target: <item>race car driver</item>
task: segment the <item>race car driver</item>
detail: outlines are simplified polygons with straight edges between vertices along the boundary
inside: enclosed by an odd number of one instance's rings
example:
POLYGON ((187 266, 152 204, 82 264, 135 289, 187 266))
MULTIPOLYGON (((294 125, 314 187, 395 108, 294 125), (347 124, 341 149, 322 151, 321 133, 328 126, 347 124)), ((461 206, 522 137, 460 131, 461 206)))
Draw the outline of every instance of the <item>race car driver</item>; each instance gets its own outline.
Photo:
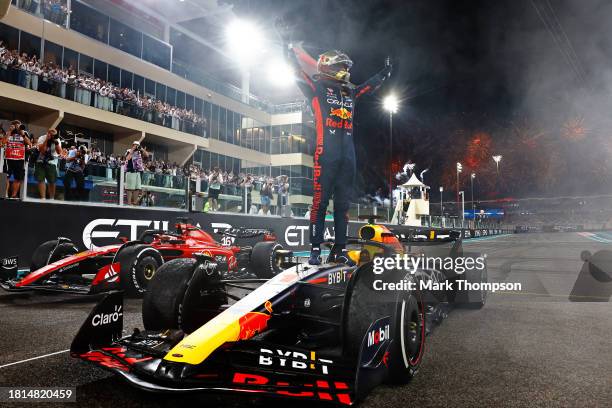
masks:
POLYGON ((321 251, 320 246, 323 241, 325 216, 330 197, 334 199, 334 219, 335 241, 329 257, 330 261, 351 263, 345 248, 347 239, 348 211, 356 170, 356 161, 353 140, 353 115, 356 102, 364 95, 376 91, 390 75, 392 67, 388 57, 384 69, 361 85, 351 84, 349 71, 352 65, 350 58, 343 52, 335 50, 322 53, 316 61, 302 48, 301 44, 292 45, 287 43, 285 48, 288 61, 293 65, 300 89, 310 101, 315 118, 316 144, 314 159, 314 188, 309 233, 311 245, 310 264, 317 265, 321 263, 321 251))

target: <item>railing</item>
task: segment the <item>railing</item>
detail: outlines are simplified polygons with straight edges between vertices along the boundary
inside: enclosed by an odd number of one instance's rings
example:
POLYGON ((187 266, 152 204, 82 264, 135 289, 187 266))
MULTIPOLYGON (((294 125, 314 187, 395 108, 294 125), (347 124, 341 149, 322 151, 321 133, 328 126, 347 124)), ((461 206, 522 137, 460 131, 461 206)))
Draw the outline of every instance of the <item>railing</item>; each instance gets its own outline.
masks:
POLYGON ((179 131, 207 138, 205 121, 193 121, 168 114, 149 108, 145 108, 126 100, 104 96, 96 92, 79 87, 74 84, 56 80, 16 68, 0 64, 0 81, 6 82, 26 88, 83 104, 92 107, 152 123, 179 131))

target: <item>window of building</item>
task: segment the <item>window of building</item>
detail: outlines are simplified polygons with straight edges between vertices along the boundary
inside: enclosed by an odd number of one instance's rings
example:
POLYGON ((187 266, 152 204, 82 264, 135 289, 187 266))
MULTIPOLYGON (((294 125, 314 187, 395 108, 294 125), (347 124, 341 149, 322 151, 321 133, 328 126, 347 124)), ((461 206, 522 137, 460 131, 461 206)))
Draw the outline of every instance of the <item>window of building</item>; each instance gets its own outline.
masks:
POLYGON ((44 51, 44 63, 51 63, 60 66, 62 65, 63 47, 55 43, 46 40, 44 51))
POLYGON ((211 136, 209 136, 213 139, 219 139, 219 106, 215 104, 212 104, 212 109, 210 123, 211 121, 211 136))
POLYGON ((40 59, 41 41, 40 37, 35 36, 26 32, 21 31, 20 48, 20 53, 26 53, 29 57, 35 56, 40 59))
POLYGON ((226 124, 227 116, 227 112, 225 108, 221 107, 220 106, 219 113, 219 140, 223 141, 227 141, 227 128, 226 124))
POLYGON ((138 94, 143 95, 144 95, 145 91, 144 84, 144 78, 141 76, 134 74, 133 79, 133 88, 138 94))
POLYGON ((186 94, 185 99, 186 97, 185 105, 185 109, 194 111, 194 96, 192 95, 186 94))
POLYGON ((167 44, 147 35, 143 35, 143 45, 142 58, 145 60, 165 69, 170 69, 171 47, 167 44))
POLYGON ((112 65, 108 65, 108 81, 115 85, 116 86, 121 86, 121 80, 120 82, 121 76, 121 70, 117 67, 112 65))
POLYGON ((146 79, 145 82, 145 93, 150 96, 153 97, 157 96, 156 95, 156 82, 149 79, 146 79))
POLYGON ((184 108, 185 106, 185 93, 180 91, 177 91, 176 98, 176 106, 180 108, 184 108))
POLYGON ((166 95, 166 86, 160 83, 158 83, 156 84, 156 88, 155 95, 156 93, 156 98, 162 101, 165 101, 166 95))
POLYGON ((77 70, 78 68, 78 54, 77 52, 73 50, 68 48, 64 48, 64 55, 62 65, 63 68, 77 70))
POLYGON ((135 30, 111 18, 110 23, 110 45, 140 58, 142 55, 142 33, 135 30))
POLYGON ((171 105, 174 106, 175 106, 176 100, 176 91, 174 88, 168 87, 167 86, 166 98, 166 102, 171 105))
POLYGON ((124 88, 133 89, 133 73, 125 70, 121 70, 121 87, 124 88))
POLYGON ((71 5, 70 24, 71 29, 102 42, 108 43, 109 23, 109 17, 85 5, 78 1, 72 1, 71 5))
POLYGON ((3 43, 4 47, 10 50, 14 50, 18 49, 19 45, 19 31, 13 27, 0 23, 0 39, 3 43))
POLYGON ((93 58, 88 56, 84 54, 79 54, 79 64, 78 68, 81 73, 93 74, 93 58))
POLYGON ((94 76, 105 81, 107 80, 107 76, 108 64, 102 61, 96 60, 94 62, 94 76))

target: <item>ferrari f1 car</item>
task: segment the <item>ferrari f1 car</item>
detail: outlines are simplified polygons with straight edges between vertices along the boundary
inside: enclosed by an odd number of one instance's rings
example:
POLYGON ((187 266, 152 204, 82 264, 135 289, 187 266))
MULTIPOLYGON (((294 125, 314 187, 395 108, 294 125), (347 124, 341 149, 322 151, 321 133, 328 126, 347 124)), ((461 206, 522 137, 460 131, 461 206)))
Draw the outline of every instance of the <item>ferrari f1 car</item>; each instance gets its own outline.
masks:
POLYGON ((114 291, 98 304, 81 327, 71 346, 71 355, 116 373, 134 386, 147 390, 178 393, 210 391, 244 393, 250 395, 286 397, 350 404, 360 400, 376 385, 382 383, 406 383, 416 375, 423 360, 427 327, 440 322, 451 305, 467 304, 481 307, 486 299, 483 293, 452 290, 421 290, 417 284, 410 290, 408 283, 468 280, 479 282, 486 280, 486 272, 459 274, 452 270, 416 270, 391 269, 379 274, 374 271, 376 257, 419 256, 447 241, 452 247, 443 251, 446 256, 455 257, 463 256, 460 237, 451 234, 398 237, 383 226, 367 224, 360 229, 359 238, 350 239, 351 255, 357 266, 329 262, 319 266, 296 264, 268 280, 254 279, 227 279, 220 274, 213 258, 203 255, 170 261, 161 266, 151 281, 142 306, 144 330, 134 329, 128 336, 123 333, 122 294, 114 291), (387 283, 403 283, 408 289, 393 291, 374 291, 375 282, 380 280, 387 283))
POLYGON ((8 291, 34 290, 58 291, 85 294, 96 294, 113 290, 121 289, 130 295, 139 295, 145 292, 146 288, 160 266, 170 260, 182 258, 193 258, 195 253, 208 255, 219 265, 219 269, 225 272, 255 270, 260 278, 270 278, 281 270, 284 259, 290 255, 290 251, 283 250, 281 245, 275 242, 276 236, 269 230, 234 229, 226 233, 233 238, 258 238, 262 240, 253 246, 244 247, 223 245, 202 229, 188 223, 186 219, 180 219, 176 225, 176 231, 154 230, 144 231, 138 240, 132 241, 123 238, 120 243, 81 251, 71 240, 62 237, 43 243, 33 252, 30 273, 20 278, 15 274, 9 277, 6 273, 0 278, 0 286, 8 291))

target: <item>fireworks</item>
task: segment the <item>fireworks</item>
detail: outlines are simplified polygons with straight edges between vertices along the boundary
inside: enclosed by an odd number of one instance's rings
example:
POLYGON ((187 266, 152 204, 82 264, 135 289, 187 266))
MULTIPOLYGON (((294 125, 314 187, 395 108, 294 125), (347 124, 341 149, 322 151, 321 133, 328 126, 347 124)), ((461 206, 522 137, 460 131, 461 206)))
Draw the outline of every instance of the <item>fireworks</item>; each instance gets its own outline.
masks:
POLYGON ((569 140, 578 141, 584 140, 588 134, 588 130, 585 125, 584 117, 576 117, 568 120, 562 125, 561 130, 561 135, 565 138, 569 140))

